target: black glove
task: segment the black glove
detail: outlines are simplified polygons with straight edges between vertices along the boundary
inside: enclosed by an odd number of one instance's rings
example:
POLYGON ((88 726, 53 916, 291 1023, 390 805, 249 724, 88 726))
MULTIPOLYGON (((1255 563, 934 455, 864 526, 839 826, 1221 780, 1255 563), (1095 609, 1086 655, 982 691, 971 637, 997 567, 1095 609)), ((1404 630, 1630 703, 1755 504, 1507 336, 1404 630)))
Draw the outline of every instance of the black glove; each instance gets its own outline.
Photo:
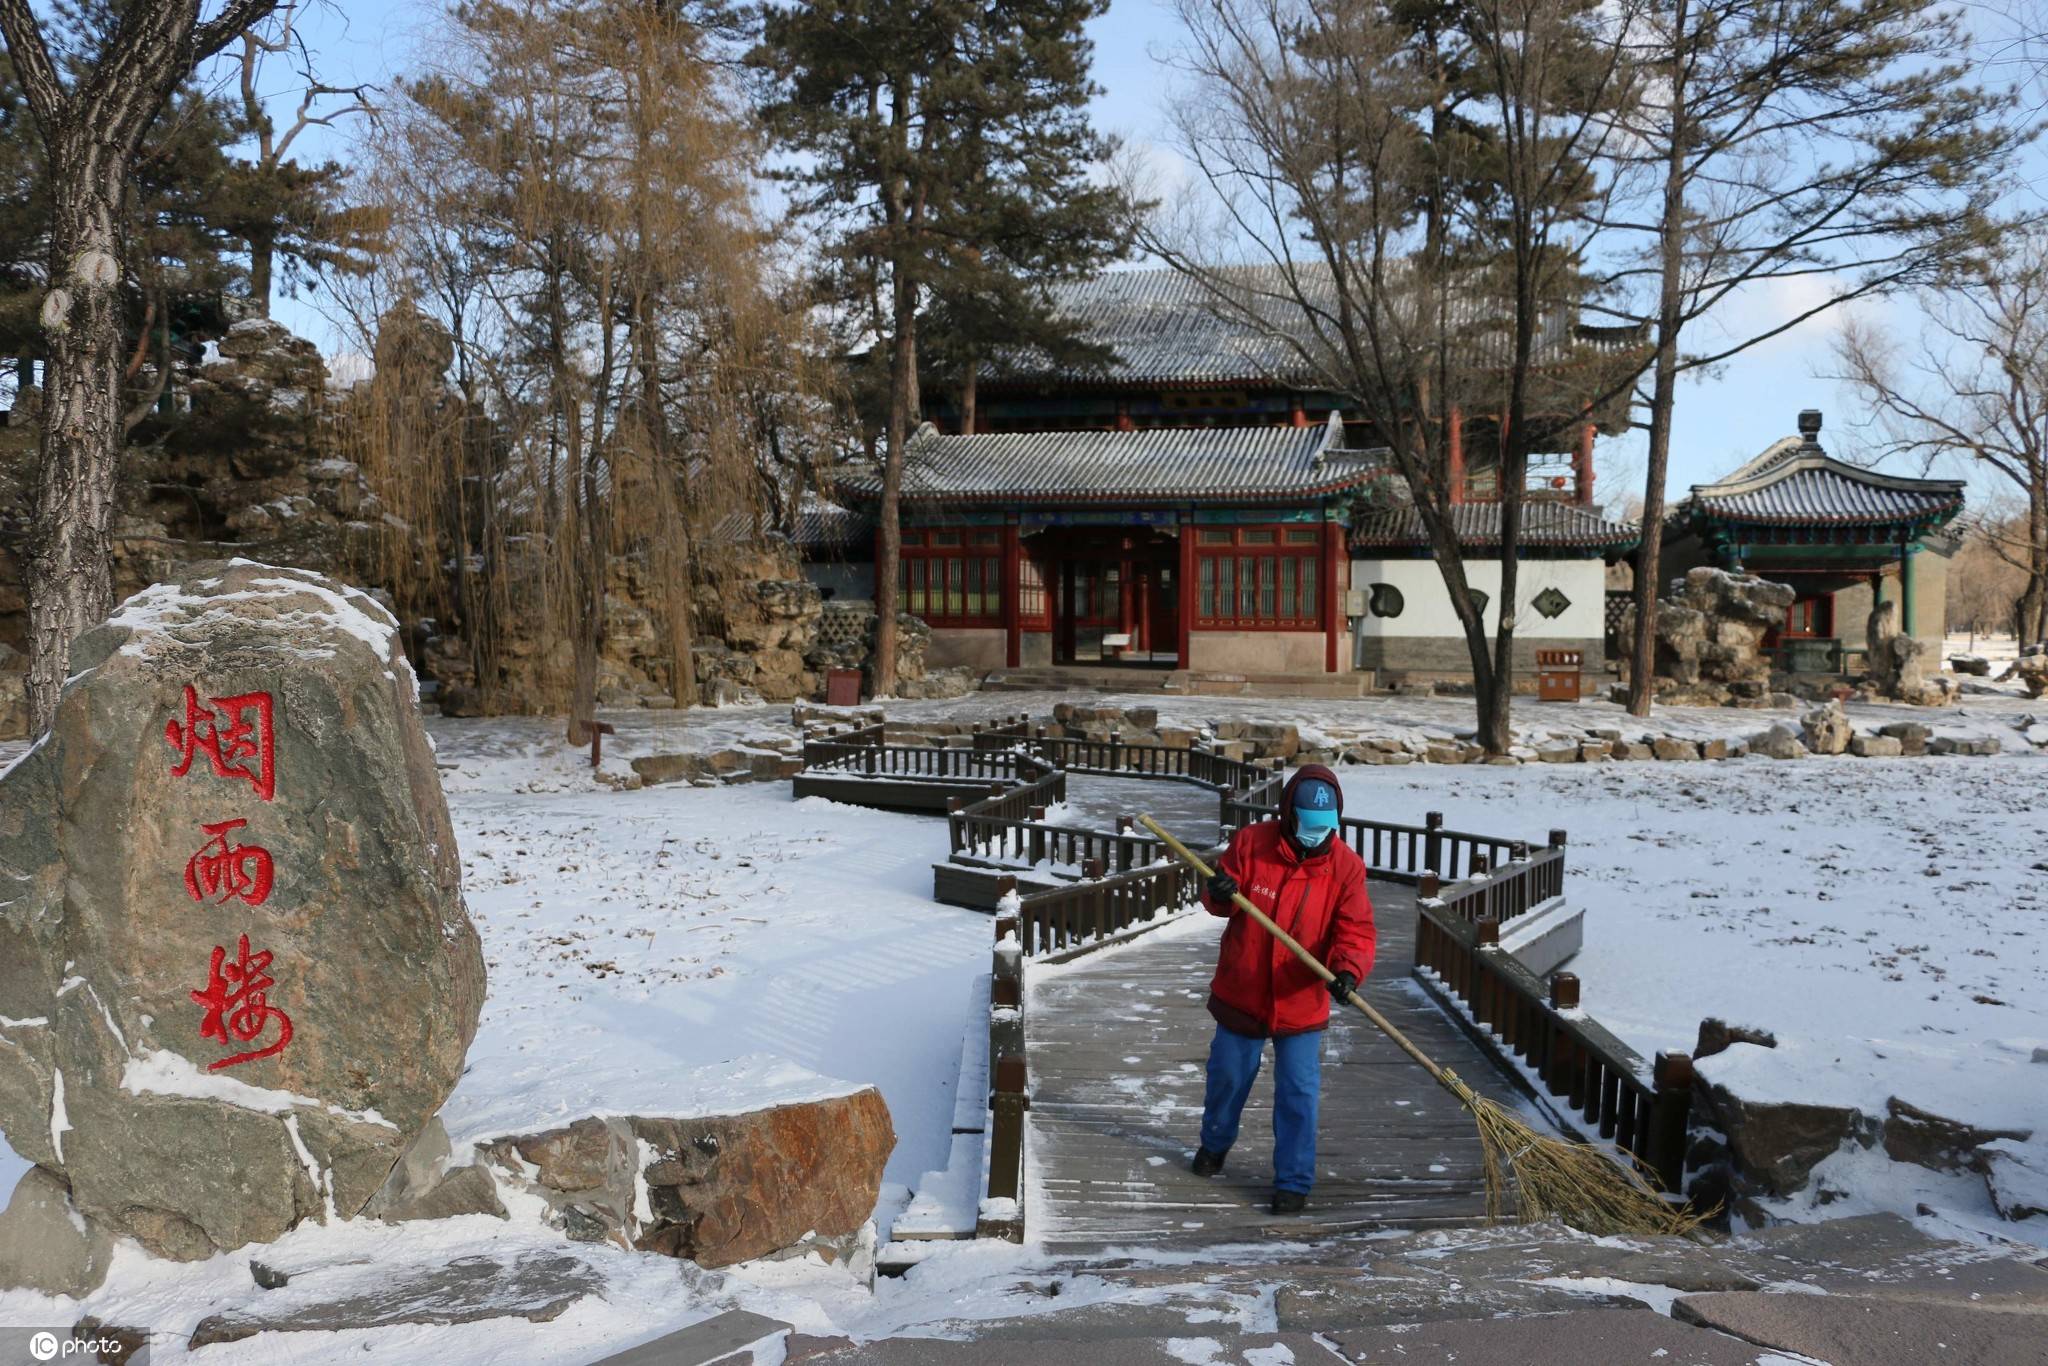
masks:
POLYGON ((1239 890, 1239 885, 1229 874, 1219 872, 1212 876, 1206 884, 1206 890, 1211 899, 1228 904, 1239 890))
POLYGON ((1357 988, 1357 979, 1348 972, 1337 972, 1329 983, 1332 998, 1340 1002, 1345 1001, 1357 988))

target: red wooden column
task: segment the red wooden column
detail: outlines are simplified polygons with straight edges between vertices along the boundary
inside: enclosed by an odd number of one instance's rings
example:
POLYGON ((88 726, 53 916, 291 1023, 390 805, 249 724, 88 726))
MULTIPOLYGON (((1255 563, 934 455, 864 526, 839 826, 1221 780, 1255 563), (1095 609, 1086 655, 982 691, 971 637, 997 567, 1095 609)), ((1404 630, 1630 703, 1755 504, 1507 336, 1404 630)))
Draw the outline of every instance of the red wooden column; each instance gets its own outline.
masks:
POLYGON ((1593 488, 1594 476, 1593 451, 1595 428, 1590 421, 1583 425, 1574 458, 1575 499, 1580 504, 1590 506, 1593 502, 1593 488))
POLYGON ((1337 600, 1339 557, 1342 551, 1343 526, 1326 518, 1323 523, 1322 590, 1321 601, 1326 647, 1326 674, 1338 672, 1338 645, 1340 606, 1337 600))
POLYGON ((1465 468, 1462 426, 1462 410, 1454 406, 1451 410, 1448 421, 1448 501, 1454 504, 1465 502, 1465 468))
POLYGON ((1021 541, 1018 524, 1013 516, 1006 520, 1003 530, 1003 598, 1002 613, 1006 639, 1006 667, 1016 668, 1021 666, 1021 541))
POLYGON ((1199 605, 1195 526, 1191 512, 1182 516, 1179 530, 1177 604, 1177 666, 1182 669, 1191 668, 1191 643, 1192 623, 1199 605))

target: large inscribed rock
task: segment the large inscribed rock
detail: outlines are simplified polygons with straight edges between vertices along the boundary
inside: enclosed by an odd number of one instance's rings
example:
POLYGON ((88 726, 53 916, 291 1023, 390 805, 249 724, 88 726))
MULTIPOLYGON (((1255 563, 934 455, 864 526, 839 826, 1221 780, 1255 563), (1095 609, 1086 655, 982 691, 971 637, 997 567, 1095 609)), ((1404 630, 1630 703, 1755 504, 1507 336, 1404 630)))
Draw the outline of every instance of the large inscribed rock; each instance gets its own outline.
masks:
POLYGON ((79 1212, 167 1257, 194 1258, 277 1236, 300 1220, 357 1214, 453 1087, 477 1023, 485 985, 479 942, 462 902, 455 842, 394 620, 371 599, 312 574, 238 560, 194 567, 183 581, 142 591, 76 644, 53 730, 0 779, 0 1125, 15 1151, 66 1180, 79 1212))

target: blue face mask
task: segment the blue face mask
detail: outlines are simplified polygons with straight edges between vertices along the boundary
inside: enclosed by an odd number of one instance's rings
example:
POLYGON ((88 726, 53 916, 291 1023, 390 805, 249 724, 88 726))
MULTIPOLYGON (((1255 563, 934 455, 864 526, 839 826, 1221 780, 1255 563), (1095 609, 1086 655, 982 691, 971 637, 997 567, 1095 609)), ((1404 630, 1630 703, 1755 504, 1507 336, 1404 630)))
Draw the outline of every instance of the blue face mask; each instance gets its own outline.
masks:
POLYGON ((1334 814, 1325 822, 1321 812, 1297 812, 1295 820, 1295 839, 1305 849, 1319 848, 1335 830, 1334 814))
POLYGON ((1295 793, 1293 803, 1295 840, 1305 849, 1319 848, 1339 826, 1338 795, 1330 784, 1318 779, 1311 779, 1300 784, 1295 793))

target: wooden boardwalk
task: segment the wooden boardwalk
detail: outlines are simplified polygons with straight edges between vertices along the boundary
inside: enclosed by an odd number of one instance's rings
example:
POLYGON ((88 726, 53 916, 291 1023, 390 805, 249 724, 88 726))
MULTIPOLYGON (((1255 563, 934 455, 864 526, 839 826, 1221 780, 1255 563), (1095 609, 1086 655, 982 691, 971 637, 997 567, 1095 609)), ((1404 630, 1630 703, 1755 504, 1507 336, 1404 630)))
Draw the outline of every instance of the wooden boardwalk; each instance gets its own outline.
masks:
MULTIPOLYGON (((1269 1212, 1272 1144, 1270 1050, 1223 1176, 1205 1180, 1186 1170, 1198 1136, 1207 1050, 1214 1027, 1205 1003, 1223 921, 1202 915, 1068 965, 1030 968, 1031 996, 1025 1013, 1031 1096, 1027 1148, 1030 1237, 1056 1250, 1096 1252, 1120 1246, 1197 1247, 1278 1239, 1296 1241, 1377 1228, 1477 1223, 1485 1214, 1478 1145, 1470 1119, 1425 1073, 1348 1007, 1335 1016, 1325 1039, 1317 1184, 1306 1216, 1277 1218, 1269 1212)), ((1412 887, 1375 881, 1371 888, 1379 936, 1378 960, 1365 989, 1368 998, 1429 1053, 1486 1095, 1512 1103, 1515 1092, 1477 1048, 1413 982, 1414 894, 1412 887)))

